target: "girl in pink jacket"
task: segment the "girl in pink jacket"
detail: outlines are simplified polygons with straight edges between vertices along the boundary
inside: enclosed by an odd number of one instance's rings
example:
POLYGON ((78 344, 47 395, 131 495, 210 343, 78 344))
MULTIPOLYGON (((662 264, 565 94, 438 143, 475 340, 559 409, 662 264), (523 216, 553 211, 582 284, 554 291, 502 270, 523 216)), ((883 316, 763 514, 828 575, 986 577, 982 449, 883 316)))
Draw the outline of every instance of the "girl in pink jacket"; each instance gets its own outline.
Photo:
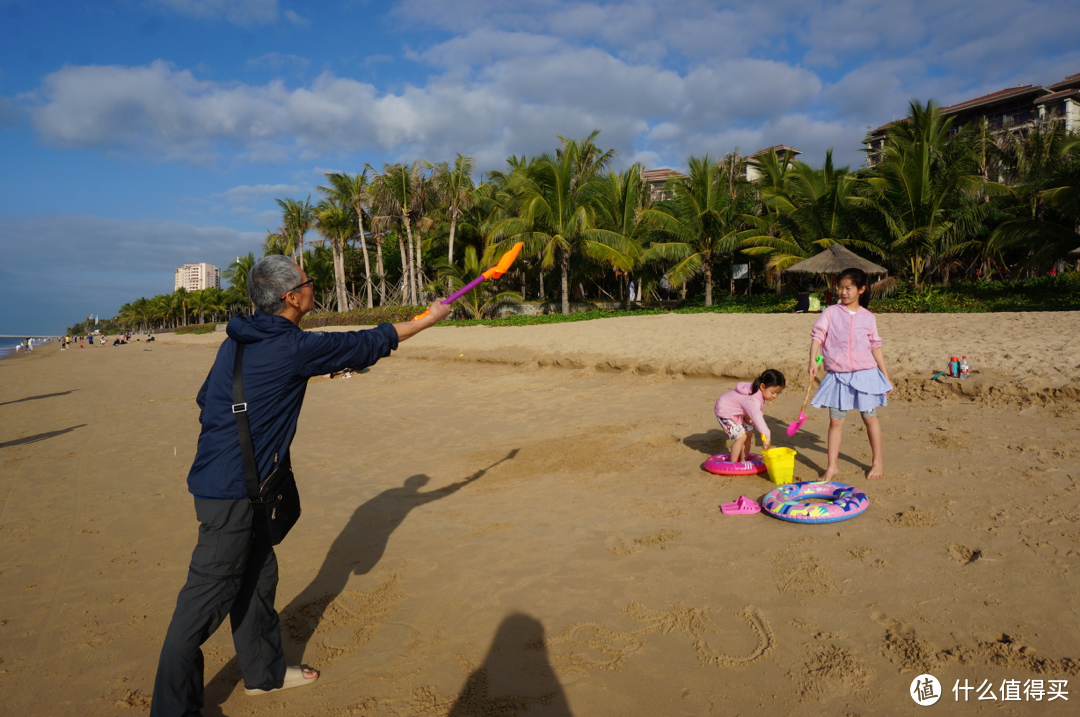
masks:
POLYGON ((889 380, 881 347, 883 342, 878 333, 875 316, 867 309, 869 302, 868 279, 866 273, 858 269, 848 269, 839 275, 839 302, 825 309, 813 326, 809 370, 811 382, 817 371, 817 356, 822 353, 827 373, 811 403, 815 407, 830 407, 830 423, 828 437, 828 465, 820 480, 830 481, 838 472, 837 464, 846 412, 852 409, 859 410, 865 423, 872 452, 872 465, 866 477, 870 479, 882 478, 883 472, 882 442, 880 425, 876 416, 876 407, 887 405, 887 394, 894 389, 889 380))
POLYGON ((729 462, 743 462, 749 460, 754 427, 761 433, 766 449, 771 441, 771 434, 763 415, 764 402, 774 400, 784 389, 786 381, 782 373, 774 369, 766 369, 754 383, 745 382, 737 384, 736 388, 721 395, 715 404, 714 413, 728 437, 731 441, 729 462))

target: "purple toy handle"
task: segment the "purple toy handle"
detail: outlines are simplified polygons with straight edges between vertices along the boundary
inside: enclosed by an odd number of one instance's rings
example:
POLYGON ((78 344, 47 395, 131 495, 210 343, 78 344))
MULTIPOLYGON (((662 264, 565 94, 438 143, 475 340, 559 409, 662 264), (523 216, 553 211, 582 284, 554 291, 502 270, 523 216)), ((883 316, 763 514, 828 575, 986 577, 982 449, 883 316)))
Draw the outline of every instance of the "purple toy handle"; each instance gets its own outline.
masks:
POLYGON ((448 297, 441 303, 447 305, 452 303, 459 298, 473 289, 488 278, 482 274, 448 297))

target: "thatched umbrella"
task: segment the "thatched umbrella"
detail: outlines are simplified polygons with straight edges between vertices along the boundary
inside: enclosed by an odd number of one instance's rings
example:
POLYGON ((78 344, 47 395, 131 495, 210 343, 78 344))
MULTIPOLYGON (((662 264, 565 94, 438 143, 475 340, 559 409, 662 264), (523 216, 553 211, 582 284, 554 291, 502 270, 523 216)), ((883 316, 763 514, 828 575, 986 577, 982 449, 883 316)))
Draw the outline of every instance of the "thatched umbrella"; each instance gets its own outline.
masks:
POLYGON ((834 276, 850 268, 856 268, 861 269, 869 275, 887 275, 887 269, 860 257, 841 245, 834 243, 823 251, 784 270, 785 273, 834 276))

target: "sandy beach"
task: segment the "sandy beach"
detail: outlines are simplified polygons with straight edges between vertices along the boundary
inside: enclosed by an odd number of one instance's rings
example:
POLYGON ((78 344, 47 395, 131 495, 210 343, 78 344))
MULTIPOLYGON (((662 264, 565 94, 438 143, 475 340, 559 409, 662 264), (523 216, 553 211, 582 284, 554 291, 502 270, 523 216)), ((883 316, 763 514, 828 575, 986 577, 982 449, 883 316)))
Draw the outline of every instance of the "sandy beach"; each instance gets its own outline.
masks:
MULTIPOLYGON (((766 410, 777 444, 797 448, 796 479, 809 481, 824 467, 827 413, 818 410, 794 439, 783 434, 802 402, 811 315, 664 315, 528 327, 439 327, 419 335, 364 375, 311 381, 292 452, 305 513, 277 553, 282 572, 277 602, 289 664, 304 662, 323 671, 318 685, 268 696, 245 698, 226 625, 205 645, 208 715, 324 715, 331 717, 478 715, 896 715, 919 709, 908 695, 913 677, 928 672, 941 680, 943 714, 1068 715, 1080 698, 1080 435, 1080 313, 878 316, 895 392, 881 415, 887 471, 883 481, 864 481, 871 453, 860 420, 847 421, 839 479, 867 490, 871 508, 853 520, 826 526, 794 525, 760 515, 722 516, 718 505, 744 495, 757 499, 773 487, 764 477, 714 477, 699 466, 728 445, 711 412, 717 395, 770 365, 787 372, 790 387, 766 410), (1006 680, 1067 680, 1068 701, 1002 700, 1006 680), (928 379, 956 354, 967 354, 975 373, 967 382, 928 379), (988 680, 995 698, 956 704, 952 687, 966 682, 975 687, 988 680)), ((195 540, 197 524, 185 481, 199 429, 195 397, 224 335, 162 335, 156 343, 61 351, 50 345, 0 362, 0 707, 10 715, 136 715, 147 714, 157 656, 195 540)))

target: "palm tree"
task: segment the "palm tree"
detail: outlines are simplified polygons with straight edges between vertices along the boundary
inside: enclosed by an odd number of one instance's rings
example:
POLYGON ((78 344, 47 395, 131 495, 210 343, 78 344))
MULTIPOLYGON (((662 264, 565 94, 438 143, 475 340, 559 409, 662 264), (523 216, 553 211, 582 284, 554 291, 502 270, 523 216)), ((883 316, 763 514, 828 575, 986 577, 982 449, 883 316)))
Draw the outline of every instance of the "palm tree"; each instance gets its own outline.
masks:
POLYGON ((1011 253, 1020 265, 1021 273, 1039 264, 1060 260, 1066 253, 1080 244, 1080 134, 1065 135, 1055 127, 1038 127, 1026 140, 1018 140, 1012 149, 1012 165, 1019 181, 1013 192, 1011 211, 1013 218, 1000 224, 990 236, 986 249, 1002 264, 1006 252, 1011 253))
POLYGON ((673 286, 685 286, 696 274, 703 273, 705 282, 705 306, 712 306, 713 270, 716 259, 733 252, 744 240, 739 234, 748 227, 745 215, 751 207, 752 189, 745 180, 728 176, 729 172, 706 156, 688 158, 688 177, 672 177, 667 186, 674 196, 668 207, 647 209, 643 213, 643 220, 669 238, 669 242, 654 242, 645 254, 646 260, 660 259, 678 262, 666 273, 673 286), (734 189, 735 194, 729 193, 729 186, 734 189))
POLYGON ((525 253, 541 253, 541 268, 552 268, 557 262, 560 272, 562 314, 570 314, 568 277, 572 257, 582 255, 596 260, 614 262, 632 251, 625 237, 609 230, 596 228, 595 209, 603 184, 595 174, 580 176, 575 172, 584 164, 579 154, 583 144, 569 139, 556 156, 542 155, 511 176, 505 191, 513 196, 517 214, 498 222, 489 235, 489 246, 485 254, 485 262, 507 250, 518 241, 525 242, 525 253))
POLYGON ((884 160, 873 169, 877 175, 867 179, 868 190, 864 196, 852 198, 851 203, 877 214, 876 242, 884 246, 897 258, 903 261, 916 288, 921 288, 926 276, 943 258, 954 255, 965 247, 965 241, 992 211, 992 205, 977 200, 986 193, 1007 192, 1003 186, 985 181, 979 173, 978 157, 965 140, 969 130, 963 129, 951 136, 952 118, 945 118, 932 100, 925 105, 913 99, 907 120, 893 125, 887 130, 888 143, 883 150, 884 160))
POLYGON ((294 254, 298 255, 300 268, 304 270, 304 238, 307 232, 313 227, 315 220, 314 209, 310 203, 310 196, 301 202, 290 198, 275 200, 281 209, 283 215, 281 233, 289 235, 289 245, 293 248, 294 254))
POLYGON ((295 246, 292 245, 290 237, 285 233, 280 230, 276 232, 267 230, 262 248, 264 256, 273 255, 283 255, 292 254, 295 262, 296 259, 295 246))
POLYGON ((641 178, 641 165, 635 164, 620 174, 610 170, 603 179, 603 184, 599 197, 597 220, 598 227, 612 231, 625 239, 627 252, 617 257, 613 256, 611 263, 619 276, 625 299, 625 306, 628 310, 634 297, 629 295, 628 287, 632 273, 638 265, 652 228, 643 221, 642 212, 648 197, 641 178))
POLYGON ((331 249, 322 244, 315 244, 312 249, 305 252, 305 271, 310 279, 314 281, 313 293, 318 311, 328 311, 335 296, 336 285, 335 268, 331 249))
MULTIPOLYGON (((330 187, 322 186, 317 188, 322 191, 333 201, 341 205, 350 207, 355 215, 360 239, 365 272, 366 302, 367 308, 373 308, 372 284, 370 262, 364 225, 365 205, 368 200, 367 191, 368 187, 367 168, 359 174, 351 175, 344 173, 329 173, 325 175, 330 183, 330 187)), ((380 243, 378 268, 380 277, 380 295, 381 303, 385 303, 385 284, 382 276, 381 243, 380 243)))
POLYGON ((744 241, 748 248, 742 250, 747 255, 769 255, 768 268, 777 273, 835 243, 852 244, 881 253, 880 247, 861 240, 858 225, 851 204, 859 181, 845 168, 837 169, 833 165, 831 148, 820 171, 802 162, 791 163, 778 182, 768 184, 759 190, 766 211, 761 217, 747 218, 756 230, 746 235, 744 241))
POLYGON ((474 158, 458 154, 452 169, 446 161, 436 165, 433 180, 433 187, 435 194, 444 206, 450 225, 449 234, 448 263, 453 266, 454 256, 454 243, 457 224, 464 211, 468 210, 472 204, 475 189, 471 175, 475 167, 474 158))
POLYGON ((251 301, 248 291, 248 276, 256 260, 253 253, 249 252, 246 256, 239 256, 225 270, 222 275, 229 283, 243 298, 245 303, 251 304, 252 311, 255 308, 251 301))
MULTIPOLYGON (((344 268, 344 248, 346 243, 355 236, 356 218, 351 206, 341 204, 333 200, 321 202, 316 208, 316 229, 330 243, 338 310, 344 312, 349 308, 347 299, 344 268)), ((370 290, 368 296, 370 301, 370 290)))
POLYGON ((417 160, 411 167, 401 164, 385 164, 382 174, 376 173, 369 190, 376 216, 373 223, 381 229, 404 226, 408 249, 401 245, 406 301, 415 306, 419 299, 417 254, 420 247, 414 245, 413 227, 423 216, 423 194, 422 160, 417 160))

